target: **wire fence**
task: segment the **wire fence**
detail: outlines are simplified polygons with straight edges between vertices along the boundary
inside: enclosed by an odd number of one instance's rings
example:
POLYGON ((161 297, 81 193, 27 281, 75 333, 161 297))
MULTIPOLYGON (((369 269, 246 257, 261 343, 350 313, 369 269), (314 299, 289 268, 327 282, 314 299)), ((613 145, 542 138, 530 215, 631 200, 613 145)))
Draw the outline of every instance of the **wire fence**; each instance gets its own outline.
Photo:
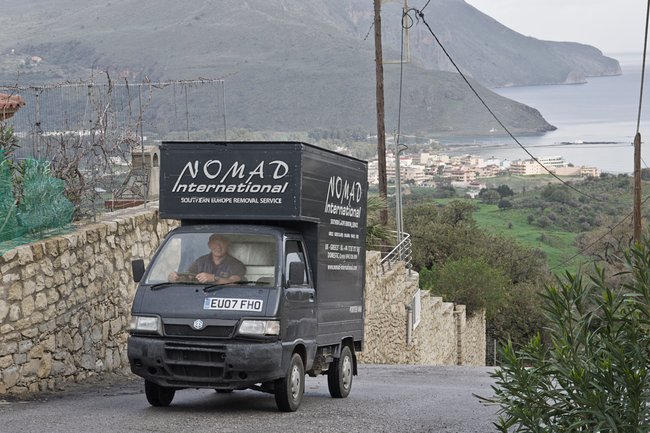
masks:
POLYGON ((0 86, 0 93, 22 96, 26 103, 8 122, 18 140, 18 146, 12 152, 11 158, 16 161, 27 158, 49 161, 53 176, 64 180, 66 185, 65 193, 75 206, 75 219, 101 212, 103 200, 112 197, 119 191, 131 171, 132 155, 147 146, 156 145, 163 139, 226 140, 226 118, 223 80, 209 79, 130 83, 126 80, 113 81, 106 76, 88 81, 38 86, 0 86))

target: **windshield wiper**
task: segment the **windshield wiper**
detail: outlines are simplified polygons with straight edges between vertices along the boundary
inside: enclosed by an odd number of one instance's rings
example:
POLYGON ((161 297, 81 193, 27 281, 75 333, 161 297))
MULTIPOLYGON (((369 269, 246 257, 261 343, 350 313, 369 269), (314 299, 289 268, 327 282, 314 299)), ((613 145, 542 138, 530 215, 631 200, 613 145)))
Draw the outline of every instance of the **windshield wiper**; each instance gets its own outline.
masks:
POLYGON ((155 284, 151 286, 151 290, 158 290, 166 288, 175 285, 197 285, 202 283, 188 282, 172 282, 166 281, 168 282, 163 282, 155 284))
POLYGON ((226 286, 235 285, 254 285, 258 284, 258 283, 251 281, 243 280, 239 280, 241 281, 230 282, 226 283, 212 284, 204 288, 204 292, 209 292, 218 290, 218 289, 226 286))
POLYGON ((222 284, 224 283, 220 284, 212 284, 208 286, 207 286, 202 290, 205 292, 210 292, 215 291, 227 285, 233 284, 235 283, 228 283, 222 284))

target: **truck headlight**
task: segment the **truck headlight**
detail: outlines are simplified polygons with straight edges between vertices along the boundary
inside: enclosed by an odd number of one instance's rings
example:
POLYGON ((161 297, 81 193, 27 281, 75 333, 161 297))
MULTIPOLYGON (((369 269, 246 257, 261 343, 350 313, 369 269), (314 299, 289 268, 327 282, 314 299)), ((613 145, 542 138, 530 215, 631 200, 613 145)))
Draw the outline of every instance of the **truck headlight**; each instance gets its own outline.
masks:
POLYGON ((147 316, 132 316, 129 325, 129 332, 135 332, 156 333, 162 335, 161 321, 159 317, 147 316))
POLYGON ((239 334, 257 336, 275 336, 279 335, 280 329, 280 322, 277 320, 252 320, 248 319, 242 321, 239 327, 239 334))

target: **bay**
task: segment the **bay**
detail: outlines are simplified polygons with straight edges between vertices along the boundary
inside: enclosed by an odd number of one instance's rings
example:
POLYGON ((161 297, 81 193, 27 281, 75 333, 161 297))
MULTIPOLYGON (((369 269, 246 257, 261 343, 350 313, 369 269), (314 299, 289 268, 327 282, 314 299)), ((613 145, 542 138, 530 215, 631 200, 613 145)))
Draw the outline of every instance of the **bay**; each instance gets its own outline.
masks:
MULTIPOLYGON (((585 84, 516 87, 493 89, 496 93, 538 109, 548 122, 556 126, 557 130, 543 134, 516 136, 520 143, 535 157, 563 156, 566 161, 578 166, 598 167, 602 172, 617 173, 633 173, 633 142, 636 131, 641 83, 642 54, 611 55, 621 63, 622 75, 609 77, 588 77, 585 84)), ((510 160, 530 159, 529 155, 507 135, 487 132, 482 136, 446 138, 439 141, 444 145, 453 145, 456 153, 469 153, 510 160)), ((650 136, 650 89, 647 85, 648 70, 646 66, 646 79, 639 131, 643 139, 650 136)), ((647 167, 650 162, 650 148, 642 143, 642 167, 647 167)), ((496 121, 494 129, 500 129, 496 121)))

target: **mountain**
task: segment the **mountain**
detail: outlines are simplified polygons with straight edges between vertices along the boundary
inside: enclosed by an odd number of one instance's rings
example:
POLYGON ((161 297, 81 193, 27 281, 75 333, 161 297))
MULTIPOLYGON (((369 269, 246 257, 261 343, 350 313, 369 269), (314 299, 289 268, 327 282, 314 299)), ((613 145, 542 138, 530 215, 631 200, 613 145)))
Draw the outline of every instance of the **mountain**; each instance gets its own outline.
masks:
MULTIPOLYGON (((4 5, 0 19, 0 84, 30 85, 88 78, 93 71, 109 70, 113 78, 168 80, 204 78, 225 78, 228 126, 263 131, 308 131, 316 129, 361 129, 370 133, 376 131, 374 43, 372 36, 365 38, 372 20, 372 1, 366 0, 195 0, 187 3, 169 0, 24 0, 4 5)), ((504 122, 516 133, 541 132, 553 129, 537 110, 499 96, 480 85, 531 84, 544 63, 560 83, 571 77, 616 73, 614 66, 604 72, 598 68, 610 61, 591 47, 538 41, 514 33, 460 0, 432 0, 425 13, 438 23, 458 62, 476 81, 471 82, 504 122), (591 51, 594 61, 579 60, 591 51), (489 36, 481 31, 500 31, 501 35, 489 36), (511 66, 519 58, 518 71, 511 66), (493 43, 488 50, 480 44, 493 43)), ((436 66, 445 69, 443 61, 436 64, 431 59, 441 57, 425 39, 420 27, 415 25, 413 62, 404 65, 401 128, 411 134, 483 134, 495 127, 495 122, 456 73, 430 69, 436 66)), ((385 65, 386 131, 396 129, 400 78, 399 65, 385 65)), ((384 59, 399 59, 399 50, 389 48, 400 30, 387 24, 384 59)), ((383 23, 400 22, 401 8, 387 3, 382 14, 383 23)), ((537 79, 554 82, 540 73, 537 79)))
MULTIPOLYGON (((588 77, 618 75, 622 74, 619 61, 603 55, 601 51, 592 46, 571 42, 544 41, 522 35, 508 28, 461 0, 433 0, 424 11, 424 17, 456 63, 462 70, 484 85, 494 87, 584 83, 588 77)), ((409 32, 412 56, 415 61, 427 68, 438 70, 456 71, 425 26, 416 24, 409 32)), ((400 21, 393 20, 386 23, 386 38, 393 47, 400 47, 400 21)), ((388 4, 385 10, 399 9, 399 5, 388 4)), ((363 31, 367 23, 360 23, 359 31, 363 31)), ((361 0, 359 7, 364 7, 361 0)))

